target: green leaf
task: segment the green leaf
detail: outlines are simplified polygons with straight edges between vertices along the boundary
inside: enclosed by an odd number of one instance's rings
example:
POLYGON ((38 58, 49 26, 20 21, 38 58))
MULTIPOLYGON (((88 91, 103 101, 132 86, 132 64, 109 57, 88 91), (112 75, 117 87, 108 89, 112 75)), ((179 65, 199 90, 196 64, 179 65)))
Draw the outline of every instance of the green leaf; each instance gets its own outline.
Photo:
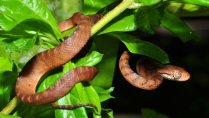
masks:
POLYGON ((111 36, 103 35, 98 36, 100 37, 95 37, 94 41, 96 46, 96 50, 103 54, 104 54, 102 61, 98 64, 96 66, 98 70, 98 72, 95 78, 91 81, 90 80, 91 85, 95 86, 99 86, 105 89, 107 89, 111 87, 112 86, 112 82, 114 74, 115 67, 116 65, 118 49, 119 45, 119 41, 115 40, 111 36), (111 41, 111 46, 110 44, 111 41))
POLYGON ((35 45, 35 39, 33 38, 22 38, 15 40, 9 43, 3 42, 3 43, 5 46, 5 48, 2 48, 3 51, 4 49, 7 55, 10 59, 11 61, 12 59, 13 63, 15 63, 18 69, 19 72, 25 64, 36 54, 41 51, 43 51, 43 49, 39 46, 35 45))
POLYGON ((84 0, 84 8, 83 13, 86 14, 95 14, 96 13, 101 9, 107 6, 116 1, 117 0, 84 0))
POLYGON ((114 118, 113 111, 112 109, 101 109, 107 113, 108 118, 114 118))
POLYGON ((1 114, 0 112, 0 118, 21 118, 21 117, 9 115, 1 114))
POLYGON ((160 0, 137 0, 138 2, 144 4, 142 5, 148 6, 156 4, 162 1, 160 0))
POLYGON ((13 64, 10 60, 9 58, 5 57, 0 57, 0 72, 8 71, 12 71, 13 64))
MULTIPOLYGON (((88 98, 88 101, 93 104, 96 105, 97 109, 98 107, 98 110, 96 114, 101 115, 101 107, 100 98, 96 91, 95 90, 92 86, 86 86, 88 87, 84 87, 86 88, 84 89, 86 93, 87 97, 86 97, 82 97, 86 99, 87 98, 88 98)), ((81 92, 82 91, 78 92, 81 93, 81 92)))
POLYGON ((9 53, 24 52, 28 51, 28 50, 34 46, 35 40, 31 38, 21 38, 19 39, 18 39, 12 42, 7 44, 6 47, 6 52, 9 53))
POLYGON ((142 110, 141 108, 142 114, 142 116, 145 118, 169 118, 169 117, 163 114, 157 112, 151 109, 143 108, 142 110))
MULTIPOLYGON (((66 118, 70 117, 75 118, 79 117, 84 118, 88 118, 88 116, 84 107, 79 107, 79 108, 72 110, 61 110, 57 109, 55 110, 55 114, 56 118, 66 118)), ((76 89, 78 85, 79 86, 80 83, 79 83, 77 84, 71 89, 70 93, 60 99, 56 102, 56 104, 63 105, 71 105, 76 104, 83 103, 82 100, 81 102, 77 91, 76 89)))
POLYGON ((149 42, 144 41, 136 38, 136 37, 123 33, 114 33, 110 34, 110 35, 122 41, 126 46, 130 52, 135 54, 139 54, 150 57, 164 64, 169 62, 168 55, 159 47, 149 42))
POLYGON ((133 10, 127 10, 121 14, 110 22, 103 28, 102 29, 99 33, 99 34, 103 34, 111 32, 120 31, 120 32, 129 31, 133 31, 137 29, 137 26, 135 22, 135 16, 133 12, 133 10))
POLYGON ((147 8, 146 8, 138 10, 136 20, 137 24, 139 27, 139 29, 145 32, 148 32, 150 34, 154 34, 156 28, 160 26, 160 21, 161 15, 159 11, 158 10, 158 9, 151 7, 147 8))
POLYGON ((114 88, 115 87, 111 87, 108 89, 104 89, 98 86, 94 86, 94 88, 97 92, 100 98, 100 102, 103 102, 111 98, 115 98, 109 94, 112 92, 113 92, 114 88))
POLYGON ((10 73, 9 71, 5 72, 1 72, 0 75, 0 109, 1 109, 6 106, 6 104, 10 101, 13 94, 15 85, 16 79, 18 75, 17 69, 14 67, 16 66, 14 66, 12 71, 10 73))
POLYGON ((31 19, 39 20, 46 23, 50 25, 54 32, 54 33, 59 40, 61 38, 61 34, 57 24, 54 18, 51 13, 45 5, 42 0, 3 0, 3 1, 1 0, 0 3, 0 27, 7 31, 11 30, 13 28, 21 22, 31 19))
POLYGON ((86 66, 91 66, 95 65, 101 61, 103 56, 103 54, 100 54, 100 53, 96 51, 92 51, 89 55, 88 53, 87 56, 84 56, 86 57, 79 59, 76 63, 77 68, 79 66, 85 65, 86 66))
POLYGON ((195 4, 201 6, 209 7, 209 1, 207 0, 181 0, 182 3, 182 1, 186 3, 195 4))
POLYGON ((35 106, 27 105, 23 103, 20 102, 20 105, 19 103, 16 109, 15 108, 13 115, 19 116, 26 118, 54 118, 54 110, 51 106, 51 105, 48 104, 48 105, 35 106))
POLYGON ((173 14, 166 11, 165 11, 164 15, 161 20, 161 27, 165 28, 176 35, 177 36, 184 42, 189 41, 187 40, 193 39, 200 40, 200 39, 196 33, 192 31, 192 29, 187 26, 183 21, 173 14))

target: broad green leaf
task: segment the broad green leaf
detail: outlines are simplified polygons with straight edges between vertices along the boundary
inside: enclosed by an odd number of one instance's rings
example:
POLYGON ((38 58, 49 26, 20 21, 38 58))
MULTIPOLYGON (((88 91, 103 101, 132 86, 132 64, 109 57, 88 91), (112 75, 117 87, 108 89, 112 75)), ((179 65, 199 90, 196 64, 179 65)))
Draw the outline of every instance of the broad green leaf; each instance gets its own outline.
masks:
POLYGON ((10 60, 9 58, 5 57, 0 57, 0 72, 8 71, 12 71, 13 64, 10 60))
POLYGON ((34 39, 30 38, 22 38, 18 39, 12 42, 7 44, 6 47, 6 52, 9 53, 24 52, 28 51, 29 49, 33 47, 35 42, 34 39))
POLYGON ((0 3, 0 27, 7 31, 11 30, 13 28, 21 22, 25 21, 30 19, 39 20, 46 23, 50 25, 54 32, 54 33, 59 40, 61 38, 61 34, 57 24, 54 18, 51 13, 45 5, 42 0, 5 0, 1 0, 0 3))
POLYGON ((159 25, 160 27, 160 21, 161 15, 159 11, 157 10, 159 9, 148 7, 150 8, 139 9, 137 13, 136 22, 139 27, 140 30, 147 32, 150 34, 154 34, 155 30, 159 25))
POLYGON ((177 36, 183 41, 181 42, 185 42, 191 39, 195 39, 198 40, 200 39, 195 32, 193 32, 191 28, 190 28, 179 18, 173 14, 166 11, 165 11, 164 15, 161 20, 161 27, 165 28, 176 35, 177 36))
POLYGON ((119 41, 115 40, 111 37, 106 35, 100 35, 99 37, 95 37, 94 41, 96 46, 97 51, 98 51, 103 54, 104 54, 102 61, 98 64, 96 66, 98 70, 98 72, 96 76, 90 83, 94 86, 99 86, 105 89, 107 89, 111 87, 112 86, 112 82, 114 74, 115 66, 116 66, 117 56, 118 51, 119 41))
POLYGON ((41 51, 43 51, 43 50, 40 46, 34 45, 35 43, 34 38, 21 38, 16 40, 15 40, 9 43, 4 42, 5 46, 5 49, 4 49, 6 53, 13 62, 14 63, 15 63, 18 69, 19 72, 25 64, 36 54, 41 51))
POLYGON ((65 20, 73 15, 73 13, 78 12, 82 12, 83 4, 84 6, 83 0, 44 0, 48 7, 52 12, 54 16, 58 21, 62 21, 65 20))
POLYGON ((110 34, 110 35, 122 41, 126 46, 130 52, 135 54, 139 54, 150 57, 164 64, 169 62, 168 55, 159 47, 149 42, 138 39, 136 37, 123 33, 114 33, 110 34))
POLYGON ((86 14, 95 14, 96 13, 101 9, 107 6, 116 1, 117 0, 84 0, 84 8, 83 13, 86 14))
MULTIPOLYGON (((209 7, 209 0, 181 0, 180 2, 190 3, 191 4, 195 4, 201 6, 209 7)), ((176 0, 178 1, 180 0, 176 0)))
POLYGON ((143 108, 142 110, 141 108, 142 114, 142 116, 145 118, 169 118, 169 117, 163 114, 157 112, 151 109, 143 108))
MULTIPOLYGON (((96 114, 101 115, 101 107, 100 98, 96 91, 95 90, 92 86, 86 86, 88 87, 84 87, 86 88, 84 89, 86 93, 86 97, 82 97, 86 99, 87 97, 89 102, 90 100, 90 103, 94 104, 95 105, 96 105, 98 111, 96 111, 96 114)), ((81 92, 82 91, 78 92, 81 93, 81 92)))
POLYGON ((129 10, 124 12, 123 13, 114 19, 110 22, 103 28, 102 28, 101 32, 98 33, 103 34, 105 34, 106 33, 118 31, 122 32, 127 31, 133 31, 137 29, 137 26, 135 22, 135 16, 133 12, 133 10, 129 10))

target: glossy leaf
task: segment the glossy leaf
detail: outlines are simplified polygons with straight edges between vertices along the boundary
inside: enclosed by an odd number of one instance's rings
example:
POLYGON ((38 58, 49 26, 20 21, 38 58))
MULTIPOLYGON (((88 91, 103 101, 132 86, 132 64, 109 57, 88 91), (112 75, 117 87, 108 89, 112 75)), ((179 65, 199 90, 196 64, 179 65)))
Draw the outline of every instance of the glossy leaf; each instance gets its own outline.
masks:
POLYGON ((92 52, 83 58, 79 59, 76 63, 77 68, 79 66, 85 65, 86 66, 92 66, 98 63, 102 60, 103 54, 100 54, 100 53, 96 51, 92 51, 92 52))
POLYGON ((13 64, 10 60, 9 58, 5 57, 0 57, 0 72, 8 71, 12 71, 13 64))
POLYGON ((198 40, 199 38, 196 33, 192 31, 192 29, 187 26, 182 20, 173 14, 166 11, 165 11, 164 15, 161 20, 161 27, 165 28, 176 35, 177 36, 184 42, 185 42, 191 39, 196 39, 198 40))
POLYGON ((28 50, 34 46, 35 41, 31 38, 21 38, 19 39, 18 39, 6 45, 6 52, 9 53, 24 52, 28 51, 28 50))
POLYGON ((137 26, 135 20, 135 15, 131 9, 130 11, 126 11, 124 12, 116 18, 114 19, 110 22, 98 33, 103 34, 105 34, 106 33, 118 31, 122 32, 127 31, 133 31, 137 29, 137 26))
POLYGON ((98 51, 103 54, 104 54, 102 61, 98 64, 96 66, 98 70, 98 73, 96 77, 91 81, 91 85, 95 86, 99 86, 100 87, 106 89, 110 88, 112 86, 112 82, 115 68, 117 59, 118 48, 119 46, 119 42, 113 38, 109 36, 105 35, 102 35, 98 37, 95 37, 94 41, 96 46, 97 51, 98 51), (110 44, 111 41, 111 46, 110 44))
POLYGON ((46 23, 50 25, 54 32, 57 37, 57 38, 61 38, 61 34, 58 27, 56 22, 54 18, 51 13, 42 1, 43 0, 36 1, 38 0, 3 0, 1 1, 0 2, 0 25, 4 30, 8 31, 10 30, 20 23, 26 20, 32 19, 39 20, 46 23))
POLYGON ((11 61, 12 59, 13 63, 15 63, 18 69, 19 72, 22 68, 34 55, 43 50, 40 46, 35 45, 35 43, 34 38, 22 38, 15 40, 9 43, 4 42, 5 48, 1 48, 4 50, 5 50, 5 51, 7 55, 10 59, 11 61))
POLYGON ((130 52, 135 54, 139 54, 150 57, 164 64, 169 62, 168 55, 159 47, 149 42, 138 39, 136 37, 123 33, 113 33, 110 35, 122 41, 126 46, 130 52))

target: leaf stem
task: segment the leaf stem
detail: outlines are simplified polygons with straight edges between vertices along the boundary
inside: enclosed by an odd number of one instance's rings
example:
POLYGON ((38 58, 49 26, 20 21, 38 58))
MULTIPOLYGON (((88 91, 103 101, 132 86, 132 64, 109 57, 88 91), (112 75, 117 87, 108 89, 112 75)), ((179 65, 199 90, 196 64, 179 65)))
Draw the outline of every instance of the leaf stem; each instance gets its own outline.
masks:
POLYGON ((5 114, 10 114, 17 105, 18 104, 18 100, 16 96, 5 106, 7 107, 4 107, 0 113, 5 114))
POLYGON ((126 9, 133 3, 134 3, 134 0, 124 0, 112 10, 110 11, 106 14, 105 15, 105 16, 94 25, 91 30, 91 35, 93 35, 98 31, 105 25, 109 22, 114 18, 124 11, 126 9))

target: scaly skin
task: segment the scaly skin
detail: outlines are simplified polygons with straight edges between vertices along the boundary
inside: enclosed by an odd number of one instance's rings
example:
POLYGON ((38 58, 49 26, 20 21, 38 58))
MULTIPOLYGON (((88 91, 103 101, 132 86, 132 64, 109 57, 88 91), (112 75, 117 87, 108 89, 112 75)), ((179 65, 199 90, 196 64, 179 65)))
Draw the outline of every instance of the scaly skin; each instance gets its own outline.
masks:
POLYGON ((130 67, 129 62, 130 56, 128 51, 124 51, 120 58, 119 63, 119 67, 122 74, 125 79, 131 84, 136 87, 147 90, 151 90, 156 89, 162 82, 164 77, 165 78, 177 81, 185 81, 189 79, 190 78, 190 74, 184 69, 183 68, 171 65, 162 65, 156 64, 150 61, 139 61, 138 60, 136 68, 137 72, 136 74, 130 67))
POLYGON ((57 47, 52 49, 47 50, 38 54, 31 59, 26 65, 23 69, 18 78, 16 84, 16 95, 22 102, 33 105, 39 105, 43 104, 52 103, 63 96, 78 82, 83 81, 87 81, 93 78, 96 74, 96 68, 94 67, 78 67, 67 73, 57 82, 51 87, 48 89, 42 92, 38 93, 36 93, 36 88, 39 81, 44 74, 50 70, 64 64, 73 58, 85 45, 89 39, 92 24, 98 20, 98 15, 92 16, 86 16, 79 13, 77 13, 72 16, 72 18, 68 19, 68 21, 60 23, 61 32, 62 31, 66 30, 75 25, 77 25, 77 28, 73 34, 73 35, 68 38, 57 47), (66 22, 69 24, 65 27, 63 27, 66 22))

